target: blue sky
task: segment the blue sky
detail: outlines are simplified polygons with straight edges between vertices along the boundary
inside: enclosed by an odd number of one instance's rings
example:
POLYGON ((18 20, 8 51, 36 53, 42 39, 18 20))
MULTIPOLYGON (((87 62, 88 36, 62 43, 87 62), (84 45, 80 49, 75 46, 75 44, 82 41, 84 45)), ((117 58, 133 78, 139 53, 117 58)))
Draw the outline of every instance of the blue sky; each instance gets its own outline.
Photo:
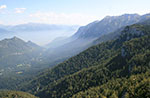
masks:
POLYGON ((115 15, 120 15, 126 13, 132 13, 145 14, 150 12, 150 8, 149 3, 150 5, 150 0, 0 0, 0 24, 11 25, 26 23, 31 22, 41 23, 58 24, 69 24, 74 25, 72 24, 83 25, 87 24, 90 22, 97 20, 99 20, 108 15, 112 16, 115 15))

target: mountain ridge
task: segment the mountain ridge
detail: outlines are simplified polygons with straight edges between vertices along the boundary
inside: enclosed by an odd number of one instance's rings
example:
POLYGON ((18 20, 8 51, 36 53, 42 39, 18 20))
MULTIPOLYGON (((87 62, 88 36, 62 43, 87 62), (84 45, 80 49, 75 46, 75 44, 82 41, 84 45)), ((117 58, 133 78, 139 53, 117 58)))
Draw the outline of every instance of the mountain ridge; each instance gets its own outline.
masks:
POLYGON ((94 40, 98 40, 99 37, 100 41, 97 43, 109 40, 109 38, 112 39, 116 38, 119 34, 116 33, 118 29, 122 28, 128 25, 131 25, 140 21, 143 21, 147 19, 146 17, 150 16, 150 14, 146 14, 141 16, 137 14, 123 14, 125 15, 116 16, 112 16, 106 17, 103 19, 99 21, 95 21, 85 26, 80 27, 76 33, 70 37, 68 38, 70 41, 60 46, 56 47, 53 49, 49 48, 43 57, 44 56, 48 58, 49 59, 54 59, 50 57, 53 56, 59 59, 55 59, 55 61, 62 60, 64 60, 73 56, 74 56, 79 53, 85 50, 89 47, 93 45, 97 42, 93 43, 94 40), (103 38, 104 35, 108 36, 109 33, 110 35, 109 34, 110 38, 106 37, 103 38), (114 34, 110 34, 111 32, 115 32, 116 34, 116 35, 114 34), (71 38, 72 40, 70 40, 71 38), (106 39, 108 40, 105 40, 106 39), (63 55, 60 55, 61 54, 63 55), (62 59, 63 58, 65 59, 62 59))

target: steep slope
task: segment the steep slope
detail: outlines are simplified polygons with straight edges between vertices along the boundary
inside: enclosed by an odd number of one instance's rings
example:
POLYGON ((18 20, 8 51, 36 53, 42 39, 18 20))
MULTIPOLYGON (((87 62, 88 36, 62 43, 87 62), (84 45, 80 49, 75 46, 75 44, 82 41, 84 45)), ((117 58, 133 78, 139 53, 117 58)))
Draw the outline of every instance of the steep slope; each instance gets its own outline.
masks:
POLYGON ((74 39, 70 39, 67 37, 59 37, 53 40, 53 41, 46 45, 46 47, 52 49, 50 48, 54 49, 63 45, 73 40, 74 39))
POLYGON ((39 98, 37 97, 36 97, 28 93, 17 91, 0 91, 0 98, 39 98))
POLYGON ((103 98, 146 98, 150 96, 150 75, 148 71, 147 73, 135 75, 133 75, 129 78, 128 79, 124 78, 118 79, 113 79, 111 80, 107 83, 103 85, 91 88, 85 91, 80 92, 73 96, 73 98, 100 98, 98 97, 103 98))
POLYGON ((115 31, 108 34, 103 35, 92 42, 91 42, 89 46, 96 45, 100 43, 108 41, 118 39, 116 38, 120 37, 121 33, 122 35, 122 29, 123 31, 125 27, 122 27, 120 28, 115 31))
POLYGON ((124 27, 128 25, 130 25, 146 20, 150 18, 150 14, 146 14, 141 16, 137 14, 124 14, 120 16, 107 16, 103 19, 101 21, 97 21, 89 24, 86 26, 84 26, 80 28, 79 29, 73 36, 73 37, 82 38, 91 38, 100 37, 102 35, 107 34, 113 32, 118 29, 122 27, 124 27))
POLYGON ((36 94, 42 98, 48 98, 50 97, 55 98, 59 98, 61 97, 66 98, 70 97, 79 92, 83 90, 83 91, 91 87, 101 85, 105 83, 112 78, 125 77, 129 76, 132 74, 134 74, 149 71, 149 66, 148 64, 150 51, 149 53, 150 46, 149 45, 150 26, 148 25, 140 25, 136 24, 136 25, 127 26, 123 31, 122 29, 122 34, 118 39, 100 44, 90 48, 76 56, 66 61, 47 71, 42 73, 35 79, 31 81, 28 85, 21 89, 23 90, 31 92, 36 94))
POLYGON ((121 31, 125 26, 129 25, 142 21, 143 21, 149 18, 150 14, 146 14, 142 16, 141 16, 137 14, 123 14, 125 15, 117 16, 108 16, 103 19, 100 21, 96 21, 89 24, 85 26, 79 28, 77 32, 71 37, 68 39, 73 39, 69 42, 64 44, 64 45, 57 47, 53 49, 49 48, 45 53, 46 54, 42 56, 48 57, 47 58, 52 60, 57 61, 61 60, 62 61, 77 54, 91 46, 101 42, 110 40, 114 39, 119 36, 120 33, 117 32, 119 32, 118 29, 122 28, 121 31), (93 43, 92 42, 97 39, 98 39, 97 42, 93 43), (112 32, 115 32, 112 34, 108 34, 112 32), (55 58, 52 58, 53 57, 55 58))
POLYGON ((88 37, 92 38, 99 37, 104 34, 107 34, 116 30, 122 27, 136 23, 140 20, 140 15, 136 14, 123 14, 125 15, 117 16, 107 16, 103 19, 100 21, 94 22, 86 26, 80 28, 74 36, 74 37, 81 38, 90 38, 88 37))
MULTIPOLYGON (((91 42, 91 44, 89 46, 95 45, 100 43, 103 42, 104 42, 116 39, 122 34, 121 31, 126 27, 122 27, 113 32, 111 32, 107 34, 105 34, 95 40, 96 41, 91 42)), ((138 21, 138 24, 145 25, 150 25, 150 23, 149 14, 145 14, 147 15, 140 16, 142 17, 140 21, 139 23, 138 21)))
MULTIPOLYGON (((71 97, 73 93, 74 94, 82 90, 83 91, 88 88, 105 83, 113 77, 114 78, 121 77, 125 77, 131 74, 134 74, 148 71, 149 73, 150 71, 149 62, 148 62, 150 59, 150 51, 149 53, 150 46, 148 45, 150 41, 149 39, 150 37, 148 36, 143 37, 138 39, 133 39, 133 40, 121 43, 117 41, 115 44, 115 42, 111 43, 116 45, 115 46, 109 50, 114 53, 115 53, 114 57, 109 57, 108 59, 104 60, 105 64, 102 63, 102 61, 98 62, 97 62, 98 67, 90 67, 89 69, 83 70, 70 76, 67 76, 62 79, 59 80, 54 83, 54 82, 51 84, 46 86, 46 88, 42 90, 39 94, 40 97, 44 98, 53 97, 53 96, 57 98, 61 97, 66 98, 71 97), (120 47, 122 48, 117 48, 120 47), (116 54, 115 52, 116 50, 116 54)), ((122 39, 126 41, 127 40, 131 40, 123 37, 122 39)))

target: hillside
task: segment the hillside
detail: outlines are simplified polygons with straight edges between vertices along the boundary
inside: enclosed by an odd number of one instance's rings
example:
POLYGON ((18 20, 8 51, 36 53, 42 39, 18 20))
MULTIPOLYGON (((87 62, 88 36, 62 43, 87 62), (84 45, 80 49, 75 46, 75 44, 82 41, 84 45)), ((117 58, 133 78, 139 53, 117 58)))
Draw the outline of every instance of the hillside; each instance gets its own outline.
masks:
MULTIPOLYGON (((42 51, 42 48, 39 46, 35 44, 30 41, 26 42, 21 39, 17 37, 14 37, 9 39, 5 39, 1 41, 0 42, 0 81, 0 88, 3 89, 7 89, 7 88, 11 89, 16 87, 16 85, 22 81, 22 79, 26 77, 30 78, 35 71, 37 71, 37 68, 36 68, 38 65, 35 66, 35 63, 40 62, 38 57, 42 51)), ((26 78, 25 80, 27 80, 26 78)))
POLYGON ((91 46, 95 45, 95 43, 100 43, 105 41, 112 40, 119 36, 120 35, 116 33, 121 29, 122 30, 125 26, 134 24, 145 20, 149 19, 150 14, 146 14, 141 16, 137 14, 122 14, 124 15, 116 16, 108 16, 103 19, 99 21, 95 21, 85 26, 80 27, 76 33, 72 36, 67 39, 70 41, 60 46, 56 47, 53 49, 49 48, 45 53, 43 56, 43 57, 47 57, 49 59, 56 61, 62 60, 62 61, 73 56, 74 56, 79 53, 85 50, 91 46), (97 39, 98 41, 94 43, 92 43, 92 42, 97 39), (108 37, 108 33, 109 35, 111 37, 108 37), (114 34, 109 34, 112 33, 114 34), (113 33, 114 31, 115 33, 113 33))
POLYGON ((150 48, 149 41, 150 43, 150 36, 149 38, 150 32, 150 26, 148 25, 135 24, 135 25, 128 26, 124 28, 121 32, 121 33, 120 37, 115 40, 114 40, 99 44, 90 48, 74 57, 73 57, 62 63, 51 69, 47 70, 47 71, 40 74, 33 80, 27 84, 21 89, 25 91, 31 92, 41 97, 42 98, 50 98, 48 97, 56 98, 60 98, 60 97, 64 98, 68 98, 81 91, 87 90, 89 88, 98 86, 107 83, 109 80, 123 77, 128 79, 131 75, 143 73, 148 72, 150 72, 149 64, 150 48))
POLYGON ((103 35, 113 32, 122 27, 126 27, 125 26, 134 24, 139 22, 144 21, 148 19, 149 19, 150 14, 141 15, 141 16, 137 14, 122 14, 124 15, 116 16, 107 16, 102 19, 103 20, 97 21, 96 21, 85 26, 79 28, 79 29, 73 36, 73 37, 82 38, 87 39, 85 38, 90 38, 101 37, 103 35))
POLYGON ((0 0, 0 98, 150 98, 150 0, 0 0))
POLYGON ((74 95, 72 98, 100 98, 98 97, 103 98, 148 98, 150 95, 150 75, 148 72, 144 74, 133 75, 129 78, 128 79, 124 78, 118 79, 112 79, 112 80, 107 82, 106 84, 99 86, 91 88, 85 91, 82 91, 74 95))
POLYGON ((36 97, 28 93, 17 91, 0 91, 0 98, 39 98, 37 97, 36 97))
POLYGON ((91 23, 86 26, 81 27, 74 36, 74 37, 83 38, 92 38, 99 37, 105 34, 107 34, 116 30, 122 27, 136 23, 140 21, 140 18, 141 16, 137 14, 122 14, 124 15, 116 16, 107 16, 102 19, 102 20, 91 23))
POLYGON ((16 37, 14 37, 10 39, 5 39, 1 41, 0 42, 0 68, 6 68, 11 67, 9 68, 16 66, 17 68, 17 65, 25 63, 24 64, 30 63, 32 58, 34 58, 40 54, 38 52, 42 51, 42 48, 39 46, 29 41, 30 42, 26 42, 16 37))

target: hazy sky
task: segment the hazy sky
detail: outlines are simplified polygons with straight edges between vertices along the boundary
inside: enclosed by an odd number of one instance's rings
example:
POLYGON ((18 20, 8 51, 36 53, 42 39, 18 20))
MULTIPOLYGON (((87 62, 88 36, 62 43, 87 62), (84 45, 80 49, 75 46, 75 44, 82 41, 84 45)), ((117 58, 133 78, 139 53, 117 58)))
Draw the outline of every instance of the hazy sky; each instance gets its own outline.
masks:
POLYGON ((84 25, 90 22, 101 19, 107 15, 120 15, 126 13, 135 13, 142 14, 149 13, 150 11, 150 0, 0 0, 0 24, 7 24, 5 25, 12 24, 19 24, 31 22, 45 23, 54 24, 73 24, 84 25))

